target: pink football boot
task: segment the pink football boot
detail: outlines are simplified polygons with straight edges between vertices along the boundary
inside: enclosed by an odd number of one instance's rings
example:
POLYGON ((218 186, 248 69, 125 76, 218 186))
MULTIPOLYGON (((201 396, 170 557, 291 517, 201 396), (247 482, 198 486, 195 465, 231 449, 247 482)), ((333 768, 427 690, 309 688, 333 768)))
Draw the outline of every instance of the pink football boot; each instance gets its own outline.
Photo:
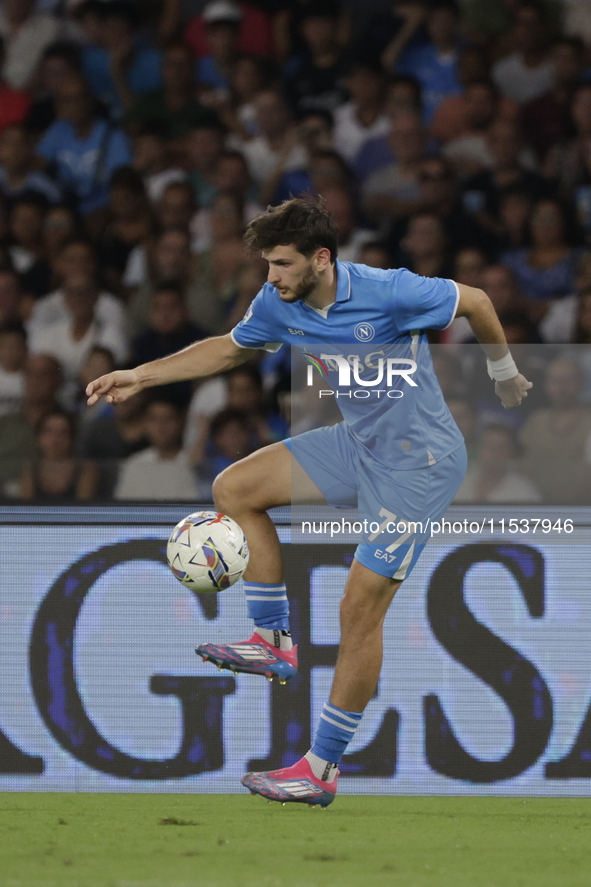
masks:
POLYGON ((269 772, 248 772, 241 780, 242 784, 249 789, 252 794, 259 794, 270 800, 283 803, 292 802, 304 803, 313 806, 327 807, 334 799, 337 789, 338 772, 332 783, 325 782, 314 775, 307 759, 302 758, 292 766, 269 772))
POLYGON ((249 640, 226 645, 206 644, 197 647, 196 652, 205 662, 209 661, 218 666, 220 670, 226 668, 236 673, 240 672, 264 675, 270 681, 277 676, 280 684, 284 684, 297 673, 298 665, 296 645, 290 651, 277 649, 255 632, 249 640))

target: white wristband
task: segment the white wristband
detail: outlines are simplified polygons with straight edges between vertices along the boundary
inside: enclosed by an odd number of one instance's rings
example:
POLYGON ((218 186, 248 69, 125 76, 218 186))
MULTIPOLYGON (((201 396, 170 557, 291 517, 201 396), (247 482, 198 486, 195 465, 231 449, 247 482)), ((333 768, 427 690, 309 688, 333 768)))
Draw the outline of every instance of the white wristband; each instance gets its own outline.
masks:
POLYGON ((498 360, 494 361, 487 359, 487 369, 489 377, 496 381, 505 381, 513 378, 518 375, 518 370, 510 351, 504 357, 498 360))

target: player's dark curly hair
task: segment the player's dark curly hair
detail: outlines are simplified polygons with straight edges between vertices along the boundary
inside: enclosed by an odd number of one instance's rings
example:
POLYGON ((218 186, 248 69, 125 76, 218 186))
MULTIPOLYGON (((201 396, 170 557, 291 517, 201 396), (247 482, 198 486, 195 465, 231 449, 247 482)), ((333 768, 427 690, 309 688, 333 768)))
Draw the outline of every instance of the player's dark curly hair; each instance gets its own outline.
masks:
POLYGON ((317 249, 325 248, 330 251, 331 263, 336 261, 338 242, 338 229, 332 216, 326 209, 324 198, 317 195, 306 194, 299 197, 288 200, 275 207, 269 206, 265 212, 252 219, 246 228, 245 239, 249 252, 268 251, 277 246, 293 245, 297 251, 310 258, 317 249))

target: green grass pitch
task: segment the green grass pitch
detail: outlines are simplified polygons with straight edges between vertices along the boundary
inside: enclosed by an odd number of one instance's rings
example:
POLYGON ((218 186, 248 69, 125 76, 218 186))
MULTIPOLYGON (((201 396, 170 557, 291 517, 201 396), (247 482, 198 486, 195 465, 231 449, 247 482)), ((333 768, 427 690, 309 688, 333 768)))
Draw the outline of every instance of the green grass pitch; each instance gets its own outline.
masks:
POLYGON ((591 883, 591 800, 579 799, 340 796, 326 811, 294 804, 283 807, 249 795, 196 795, 0 793, 0 887, 338 887, 511 887, 589 887, 591 883))

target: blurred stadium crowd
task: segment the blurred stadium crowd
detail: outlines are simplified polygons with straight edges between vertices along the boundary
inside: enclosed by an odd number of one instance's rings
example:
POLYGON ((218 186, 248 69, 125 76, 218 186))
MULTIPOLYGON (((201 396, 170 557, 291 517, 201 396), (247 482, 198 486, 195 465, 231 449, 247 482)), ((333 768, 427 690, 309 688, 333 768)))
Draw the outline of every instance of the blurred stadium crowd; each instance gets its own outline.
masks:
MULTIPOLYGON (((0 12, 0 494, 5 501, 174 500, 207 501, 214 475, 233 461, 290 433, 290 354, 260 355, 225 377, 155 389, 118 406, 85 404, 84 385, 104 372, 165 356, 199 338, 228 332, 242 316, 267 275, 263 259, 245 255, 243 227, 260 209, 307 190, 321 193, 340 228, 340 258, 383 268, 403 266, 424 276, 444 276, 485 290, 492 299, 518 360, 537 386, 519 413, 500 413, 468 325, 460 319, 433 340, 436 366, 450 407, 468 442, 471 466, 458 500, 482 502, 590 502, 591 486, 591 338, 591 17, 587 0, 426 0, 417 3, 386 0, 2 0, 0 12)), ((306 428, 305 410, 292 430, 306 428)))

